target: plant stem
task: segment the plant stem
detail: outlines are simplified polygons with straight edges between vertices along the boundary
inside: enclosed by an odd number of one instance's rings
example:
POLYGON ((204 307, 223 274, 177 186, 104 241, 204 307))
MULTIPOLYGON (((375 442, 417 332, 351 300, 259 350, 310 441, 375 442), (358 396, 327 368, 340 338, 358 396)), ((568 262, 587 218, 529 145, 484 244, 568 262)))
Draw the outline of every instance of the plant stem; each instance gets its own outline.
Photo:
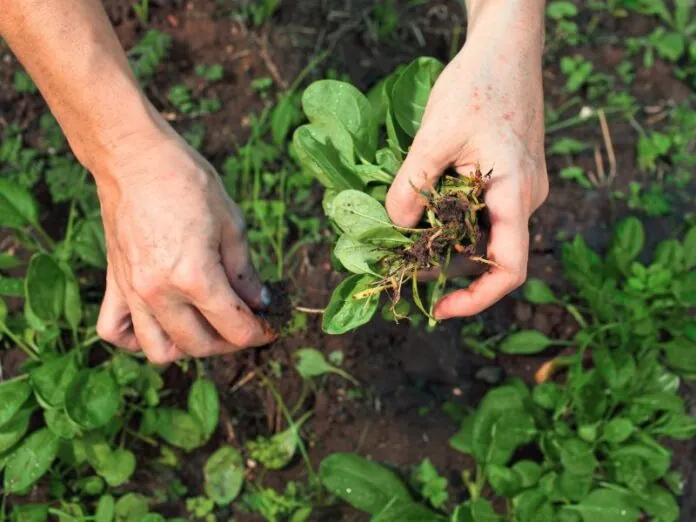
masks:
POLYGON ((40 358, 36 352, 31 348, 17 337, 5 324, 0 324, 0 330, 12 340, 23 351, 32 359, 35 361, 40 361, 40 358))
POLYGON ((295 309, 297 312, 316 315, 321 315, 325 313, 325 309, 305 308, 307 307, 296 306, 295 309))
POLYGON ((55 250, 56 246, 55 242, 46 231, 38 222, 37 222, 32 225, 34 229, 43 240, 47 244, 51 251, 55 250))

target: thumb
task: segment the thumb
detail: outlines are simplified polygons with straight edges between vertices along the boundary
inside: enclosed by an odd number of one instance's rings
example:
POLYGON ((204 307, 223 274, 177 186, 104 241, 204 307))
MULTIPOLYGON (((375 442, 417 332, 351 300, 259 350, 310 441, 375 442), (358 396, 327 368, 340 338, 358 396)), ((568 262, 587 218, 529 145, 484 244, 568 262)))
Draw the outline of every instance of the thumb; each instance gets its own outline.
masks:
POLYGON ((391 219, 396 225, 404 227, 413 227, 418 223, 427 204, 427 194, 432 192, 436 183, 447 166, 446 162, 440 160, 436 157, 416 139, 413 144, 387 195, 386 208, 391 219))

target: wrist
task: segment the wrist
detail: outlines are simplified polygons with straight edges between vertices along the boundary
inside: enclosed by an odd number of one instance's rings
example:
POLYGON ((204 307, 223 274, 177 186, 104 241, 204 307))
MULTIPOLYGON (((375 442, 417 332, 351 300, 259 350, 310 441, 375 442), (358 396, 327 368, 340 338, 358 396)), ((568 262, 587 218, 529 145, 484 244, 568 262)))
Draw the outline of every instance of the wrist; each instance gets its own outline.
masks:
POLYGON ((543 51, 544 17, 545 0, 466 0, 468 19, 467 38, 470 39, 480 34, 482 38, 486 38, 485 33, 492 33, 505 34, 512 39, 539 44, 539 49, 543 51))

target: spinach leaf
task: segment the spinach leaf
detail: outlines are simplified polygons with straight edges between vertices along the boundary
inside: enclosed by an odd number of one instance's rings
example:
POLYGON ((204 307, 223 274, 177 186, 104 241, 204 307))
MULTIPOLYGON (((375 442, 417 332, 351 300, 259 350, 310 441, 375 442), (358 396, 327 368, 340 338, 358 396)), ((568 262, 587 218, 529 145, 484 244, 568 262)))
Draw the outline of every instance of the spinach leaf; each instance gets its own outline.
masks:
POLYGON ((412 62, 395 80, 391 94, 391 107, 400 127, 410 136, 414 137, 419 128, 433 85, 444 68, 442 63, 435 59, 426 57, 421 57, 412 62))
POLYGON ((9 422, 21 408, 31 395, 31 387, 29 383, 26 379, 14 379, 0 383, 0 428, 9 422))
POLYGON ((362 299, 354 299, 355 295, 372 288, 379 281, 376 277, 369 275, 354 275, 347 278, 334 290, 329 303, 323 315, 322 328, 327 333, 337 335, 345 333, 366 323, 371 319, 377 310, 379 302, 378 292, 362 299))
POLYGON ((245 468, 243 460, 239 451, 230 446, 224 446, 213 453, 208 459, 204 468, 205 491, 207 496, 221 506, 227 506, 238 497, 241 492, 245 478, 244 474, 245 468))
POLYGON ((47 472, 57 455, 59 447, 59 439, 49 430, 44 428, 35 432, 24 440, 15 452, 10 456, 5 465, 4 476, 4 488, 6 493, 18 493, 35 483, 47 472))

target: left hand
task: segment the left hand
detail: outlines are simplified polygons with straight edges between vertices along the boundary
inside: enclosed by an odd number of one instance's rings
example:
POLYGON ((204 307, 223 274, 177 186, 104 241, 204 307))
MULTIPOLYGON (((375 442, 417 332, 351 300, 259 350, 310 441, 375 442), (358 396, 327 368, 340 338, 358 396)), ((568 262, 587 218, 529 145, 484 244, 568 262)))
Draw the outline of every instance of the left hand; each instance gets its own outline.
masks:
MULTIPOLYGON (((435 184, 445 169, 452 168, 462 175, 471 174, 478 162, 483 172, 493 171, 485 193, 491 226, 486 256, 498 265, 477 279, 468 288, 448 294, 435 306, 434 313, 437 320, 478 314, 521 285, 526 279, 529 242, 528 223, 531 215, 545 200, 549 191, 544 150, 543 95, 541 71, 542 30, 519 13, 496 9, 494 1, 489 9, 483 8, 472 22, 465 47, 443 72, 433 88, 420 129, 387 197, 387 210, 395 224, 406 227, 416 226, 427 202, 413 187, 426 191, 435 184)), ((521 3, 520 12, 526 9, 521 3)))

